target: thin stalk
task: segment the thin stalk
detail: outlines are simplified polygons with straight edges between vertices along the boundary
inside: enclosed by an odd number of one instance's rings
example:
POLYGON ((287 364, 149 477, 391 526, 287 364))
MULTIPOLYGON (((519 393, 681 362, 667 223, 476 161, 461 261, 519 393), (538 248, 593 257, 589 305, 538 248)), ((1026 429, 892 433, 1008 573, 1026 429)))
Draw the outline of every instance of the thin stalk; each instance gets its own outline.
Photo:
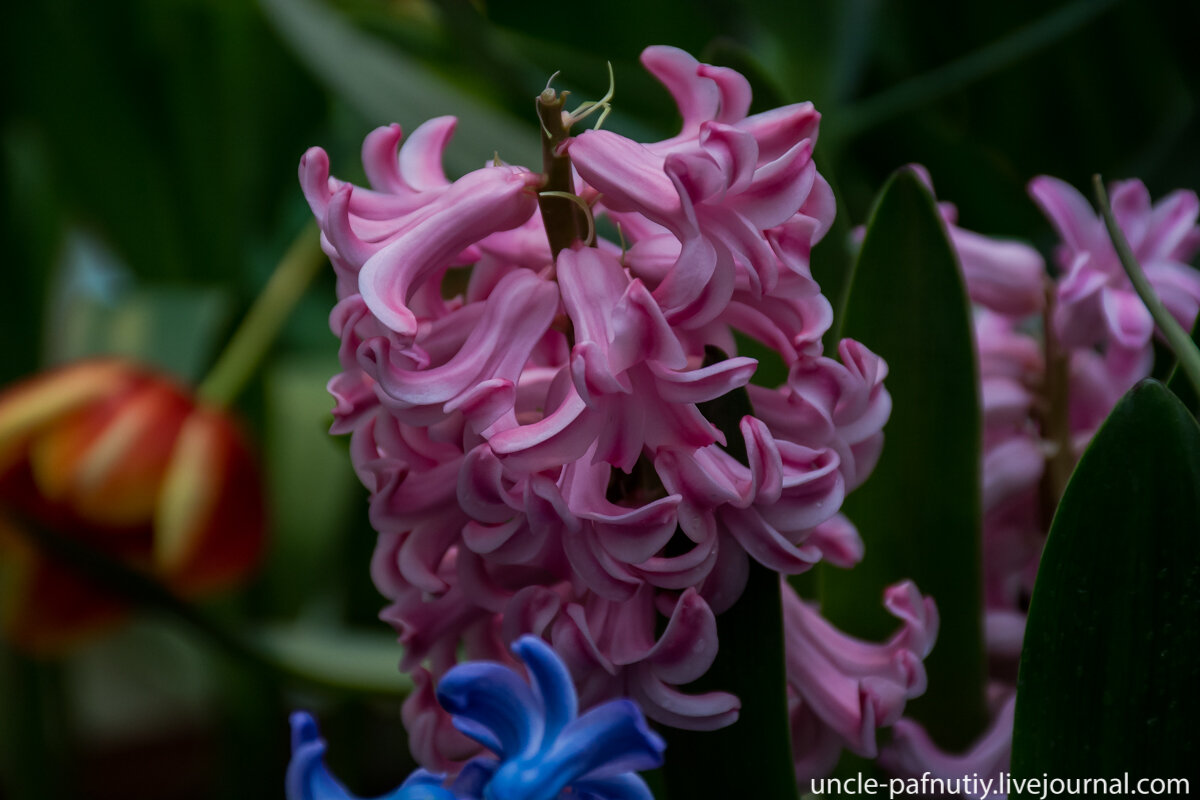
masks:
POLYGON ((563 118, 566 93, 558 93, 549 86, 537 98, 536 105, 538 117, 541 123, 544 183, 538 200, 553 257, 557 258, 558 253, 580 240, 588 225, 580 208, 563 196, 575 194, 569 155, 560 147, 570 136, 563 118))
POLYGON ((1104 222, 1122 266, 1177 359, 1180 367, 1184 372, 1195 390, 1200 394, 1200 353, 1190 336, 1166 309, 1154 290, 1133 253, 1111 210, 1109 199, 1100 175, 1096 174, 1093 179, 1094 188, 1104 222))
POLYGON ((293 309, 325 261, 319 245, 319 235, 315 224, 310 224, 295 239, 279 263, 271 277, 211 370, 197 389, 197 395, 204 402, 219 407, 228 407, 245 387, 261 363, 293 309))
POLYGON ((1053 325, 1055 294, 1053 285, 1047 283, 1043 320, 1044 342, 1044 376, 1040 391, 1040 402, 1037 408, 1044 438, 1051 446, 1040 487, 1041 505, 1044 523, 1047 530, 1073 470, 1076 460, 1069 422, 1069 359, 1055 336, 1053 325))

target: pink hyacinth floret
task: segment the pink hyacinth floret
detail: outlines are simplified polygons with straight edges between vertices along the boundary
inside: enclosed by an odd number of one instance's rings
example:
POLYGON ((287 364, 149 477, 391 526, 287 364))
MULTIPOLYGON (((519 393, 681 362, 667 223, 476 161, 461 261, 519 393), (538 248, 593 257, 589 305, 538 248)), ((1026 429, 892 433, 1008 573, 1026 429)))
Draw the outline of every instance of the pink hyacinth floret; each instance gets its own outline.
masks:
MULTIPOLYGON (((1127 389, 1148 372, 1153 355, 1150 343, 1155 324, 1124 273, 1103 222, 1082 194, 1064 181, 1043 175, 1030 182, 1029 193, 1056 229, 1061 241, 1055 256, 1062 275, 1057 284, 1054 324, 1057 337, 1067 348, 1102 346, 1109 371, 1121 378, 1127 389)), ((1111 209, 1135 256, 1165 306, 1181 325, 1190 328, 1200 306, 1200 274, 1186 265, 1200 248, 1200 201, 1194 192, 1179 190, 1153 204, 1145 186, 1139 179, 1115 182, 1110 188, 1111 209)))
MULTIPOLYGON (((300 179, 337 277, 338 303, 330 317, 343 371, 331 380, 336 433, 350 433, 353 465, 370 494, 369 517, 379 534, 371 575, 389 604, 381 616, 396 628, 416 687, 402 709, 415 757, 430 770, 453 771, 478 748, 456 731, 431 688, 461 658, 513 663, 508 646, 525 633, 549 640, 571 670, 583 705, 628 695, 659 723, 694 729, 716 729, 737 719, 739 700, 726 692, 690 693, 680 688, 706 673, 717 653, 716 617, 739 599, 753 560, 786 575, 803 572, 822 559, 849 567, 863 556, 854 526, 838 513, 846 492, 862 483, 875 465, 890 409, 885 363, 858 342, 842 341, 835 360, 822 354, 833 311, 807 268, 811 250, 833 223, 834 196, 810 159, 820 116, 806 103, 749 116, 750 85, 734 71, 705 65, 673 47, 652 47, 641 60, 675 97, 684 121, 678 136, 648 145, 596 129, 568 139, 558 149, 573 161, 575 193, 619 228, 622 242, 576 242, 552 254, 539 206, 542 175, 496 163, 449 181, 440 162, 455 121, 441 117, 418 127, 404 143, 398 125, 377 129, 363 143, 367 189, 330 178, 327 155, 316 147, 301 159, 300 179), (779 354, 788 376, 779 387, 748 387, 758 362, 736 354, 743 336, 779 354), (722 431, 705 405, 747 386, 753 412, 722 431)), ((797 694, 810 718, 859 751, 923 684, 920 664, 936 629, 931 604, 910 589, 887 602, 912 632, 872 653, 825 653, 802 637, 789 639, 797 694), (849 718, 841 698, 853 684, 870 699, 849 718)), ((809 619, 815 638, 831 642, 841 635, 809 619)))
POLYGON ((790 715, 797 779, 802 786, 834 769, 843 748, 868 759, 877 756, 876 728, 895 724, 901 717, 907 700, 924 693, 927 681, 923 661, 935 644, 939 621, 933 600, 922 596, 908 580, 886 589, 883 605, 902 625, 886 644, 867 643, 842 634, 821 617, 817 609, 799 598, 785 582, 782 587, 790 715))

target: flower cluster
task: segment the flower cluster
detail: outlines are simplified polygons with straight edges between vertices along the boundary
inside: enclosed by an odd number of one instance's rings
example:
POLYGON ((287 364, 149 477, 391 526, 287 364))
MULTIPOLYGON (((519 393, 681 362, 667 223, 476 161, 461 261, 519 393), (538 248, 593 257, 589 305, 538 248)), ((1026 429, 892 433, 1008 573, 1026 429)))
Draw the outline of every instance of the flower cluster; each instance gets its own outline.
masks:
MULTIPOLYGON (((822 559, 848 567, 862 556, 854 525, 838 514, 844 495, 867 478, 878 456, 890 407, 883 361, 857 342, 841 341, 837 360, 822 354, 833 311, 808 270, 810 251, 832 224, 835 199, 811 159, 820 116, 807 102, 749 116, 750 84, 733 70, 707 65, 674 48, 652 47, 641 58, 679 104, 683 129, 671 139, 644 144, 598 129, 548 144, 552 158, 570 158, 573 199, 617 230, 619 243, 588 235, 552 250, 544 208, 571 200, 542 194, 546 176, 498 162, 449 181, 440 160, 455 123, 450 117, 427 121, 403 141, 399 126, 379 128, 362 145, 368 189, 330 178, 327 154, 314 147, 301 160, 300 179, 337 275, 339 301, 331 316, 343 370, 329 384, 336 401, 334 433, 349 433, 355 470, 370 493, 370 519, 380 534, 371 572, 405 648, 402 668, 414 672, 415 690, 403 708, 415 756, 431 769, 454 770, 478 751, 436 703, 433 685, 460 657, 506 660, 506 644, 527 633, 547 637, 569 665, 586 706, 617 695, 633 697, 660 723, 696 729, 720 728, 737 718, 738 699, 726 693, 689 694, 679 689, 707 671, 717 652, 715 617, 739 599, 752 559, 784 575, 801 573, 822 559), (779 355, 788 378, 778 387, 748 386, 757 361, 736 354, 747 339, 779 355), (753 412, 722 427, 705 404, 745 387, 753 412)), ((820 739, 873 753, 875 727, 892 721, 924 683, 922 659, 936 630, 936 614, 910 587, 897 587, 887 602, 905 622, 904 632, 877 652, 844 638, 797 600, 789 621, 790 670, 798 724, 820 739)))
MULTIPOLYGON (((457 665, 445 675, 438 686, 438 699, 460 730, 496 755, 472 759, 452 781, 421 768, 416 771, 389 797, 398 800, 550 800, 573 798, 584 800, 653 800, 648 788, 636 772, 661 766, 665 744, 649 727, 637 705, 626 699, 611 700, 578 716, 577 697, 565 665, 545 642, 533 636, 522 636, 512 649, 525 665, 531 680, 527 683, 515 670, 494 662, 474 662, 457 665)), ((324 745, 312 716, 299 711, 292 718, 293 756, 286 779, 287 800, 355 800, 330 774, 323 764, 324 745)))
MULTIPOLYGON (((1007 766, 1014 700, 1011 666, 1021 651, 1027 607, 1050 518, 1073 463, 1122 395, 1151 370, 1153 322, 1121 266, 1102 219, 1079 192, 1057 178, 1042 176, 1031 181, 1028 191, 1060 236, 1053 277, 1036 250, 1022 244, 990 239, 957 227, 954 206, 939 205, 965 274, 968 292, 974 304, 984 430, 982 477, 984 595, 988 652, 1009 674, 993 686, 994 724, 964 757, 943 754, 917 723, 905 719, 895 726, 893 746, 884 759, 899 772, 918 775, 927 769, 941 775, 991 774, 1007 766)), ((1154 204, 1142 182, 1132 179, 1112 185, 1111 208, 1138 261, 1167 309, 1186 328, 1192 328, 1200 305, 1200 274, 1186 264, 1200 249, 1200 201, 1193 192, 1177 191, 1154 204)))

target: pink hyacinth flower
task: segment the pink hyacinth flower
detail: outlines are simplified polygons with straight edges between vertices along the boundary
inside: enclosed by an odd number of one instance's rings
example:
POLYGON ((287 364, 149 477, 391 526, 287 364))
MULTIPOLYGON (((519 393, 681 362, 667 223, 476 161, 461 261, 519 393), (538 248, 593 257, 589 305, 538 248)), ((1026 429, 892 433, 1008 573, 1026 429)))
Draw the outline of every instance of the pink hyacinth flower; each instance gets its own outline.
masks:
POLYGON ((708 322, 725 307, 737 286, 744 286, 757 296, 771 292, 778 280, 781 262, 766 231, 797 224, 796 216, 813 195, 821 199, 813 206, 821 218, 805 216, 810 245, 827 230, 833 213, 832 194, 810 160, 819 117, 810 104, 800 104, 749 117, 749 86, 743 77, 730 70, 711 67, 674 48, 655 47, 643 53, 643 63, 672 91, 684 117, 684 129, 677 137, 655 144, 643 145, 606 131, 588 131, 570 141, 568 151, 581 178, 603 196, 603 202, 620 224, 628 216, 638 215, 663 233, 645 239, 629 251, 630 264, 635 274, 647 254, 649 273, 659 273, 662 247, 677 255, 653 292, 671 324, 694 326, 708 322))
MULTIPOLYGON (((880 755, 880 763, 892 774, 904 777, 919 777, 927 774, 947 780, 960 780, 965 776, 976 775, 983 780, 994 780, 1009 769, 1014 711, 1016 695, 1011 690, 999 705, 987 730, 962 754, 948 754, 939 748, 920 724, 908 719, 899 720, 893 727, 893 739, 880 755)), ((1004 798, 1003 794, 992 792, 986 796, 1004 798)), ((981 800, 981 795, 970 795, 973 800, 981 800)))
MULTIPOLYGON (((331 177, 325 152, 313 148, 301 161, 301 181, 338 279, 338 303, 331 315, 342 371, 328 385, 336 400, 334 432, 351 434, 351 460, 370 497, 369 516, 379 535, 371 576, 389 604, 382 613, 405 647, 401 667, 419 677, 403 712, 417 758, 430 769, 456 770, 473 752, 434 701, 430 687, 463 657, 511 662, 508 645, 526 633, 552 640, 587 703, 630 695, 661 724, 698 729, 726 726, 738 717, 739 699, 723 692, 690 694, 682 688, 705 673, 717 654, 716 616, 734 605, 745 587, 751 559, 791 575, 824 559, 848 568, 862 558, 863 544, 851 522, 839 514, 844 494, 864 480, 878 458, 890 406, 884 362, 857 342, 843 341, 835 359, 823 355, 833 309, 808 270, 811 250, 833 223, 834 196, 810 159, 820 116, 806 103, 748 117, 750 84, 733 70, 705 65, 674 48, 649 48, 642 60, 674 95, 684 121, 678 136, 644 145, 605 131, 587 131, 561 144, 577 168, 571 186, 592 212, 619 226, 622 242, 573 242, 552 255, 536 196, 544 179, 519 167, 495 164, 448 181, 440 157, 455 123, 444 117, 417 128, 404 143, 398 126, 380 128, 366 138, 362 157, 370 188, 355 187, 331 177), (758 363, 737 353, 744 336, 778 353, 790 374, 780 387, 747 387, 753 408, 733 433, 706 416, 706 404, 746 387, 758 363)), ((903 680, 867 658, 832 659, 821 678, 835 684, 838 669, 866 686, 903 680)), ((881 688, 871 718, 890 722, 917 683, 899 693, 881 688)))
MULTIPOLYGON (((1061 240, 1056 257, 1063 274, 1058 286, 1054 319, 1056 336, 1067 347, 1090 347, 1104 342, 1111 371, 1122 376, 1127 388, 1146 371, 1153 321, 1122 269, 1103 222, 1084 197, 1069 184, 1048 176, 1040 176, 1029 183, 1030 194, 1057 230, 1061 240)), ((1191 328, 1200 305, 1200 275, 1186 265, 1200 248, 1200 202, 1194 192, 1176 191, 1154 204, 1141 180, 1114 182, 1110 192, 1111 209, 1135 256, 1164 305, 1182 326, 1191 328)))
POLYGON ((903 623, 901 629, 885 644, 868 643, 843 634, 823 619, 815 608, 804 601, 784 582, 782 589, 788 687, 793 700, 790 708, 798 780, 804 784, 831 771, 844 747, 861 756, 873 757, 877 754, 876 729, 894 724, 901 716, 907 700, 922 694, 927 686, 923 662, 937 637, 938 615, 932 598, 923 598, 910 581, 894 585, 885 590, 884 606, 903 623))

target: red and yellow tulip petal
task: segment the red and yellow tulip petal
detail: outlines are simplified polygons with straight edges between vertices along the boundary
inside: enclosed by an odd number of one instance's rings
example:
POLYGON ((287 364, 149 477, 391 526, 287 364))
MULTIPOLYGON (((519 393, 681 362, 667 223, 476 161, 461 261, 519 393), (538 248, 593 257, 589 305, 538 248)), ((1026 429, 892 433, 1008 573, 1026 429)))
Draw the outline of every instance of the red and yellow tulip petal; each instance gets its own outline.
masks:
POLYGON ((161 379, 145 378, 137 386, 76 413, 41 436, 31 445, 30 460, 36 481, 46 497, 73 507, 78 516, 98 525, 109 527, 129 526, 151 519, 176 435, 191 407, 191 401, 181 390, 161 379))
POLYGON ((61 418, 109 394, 119 392, 132 376, 127 366, 115 361, 93 361, 55 370, 31 380, 16 384, 0 394, 0 472, 5 471, 21 458, 31 439, 45 428, 61 418))
POLYGON ((265 513, 258 469, 236 426, 226 416, 214 410, 197 408, 181 429, 165 477, 155 520, 155 566, 171 585, 184 592, 208 590, 232 583, 246 574, 258 562, 263 547, 265 513))

